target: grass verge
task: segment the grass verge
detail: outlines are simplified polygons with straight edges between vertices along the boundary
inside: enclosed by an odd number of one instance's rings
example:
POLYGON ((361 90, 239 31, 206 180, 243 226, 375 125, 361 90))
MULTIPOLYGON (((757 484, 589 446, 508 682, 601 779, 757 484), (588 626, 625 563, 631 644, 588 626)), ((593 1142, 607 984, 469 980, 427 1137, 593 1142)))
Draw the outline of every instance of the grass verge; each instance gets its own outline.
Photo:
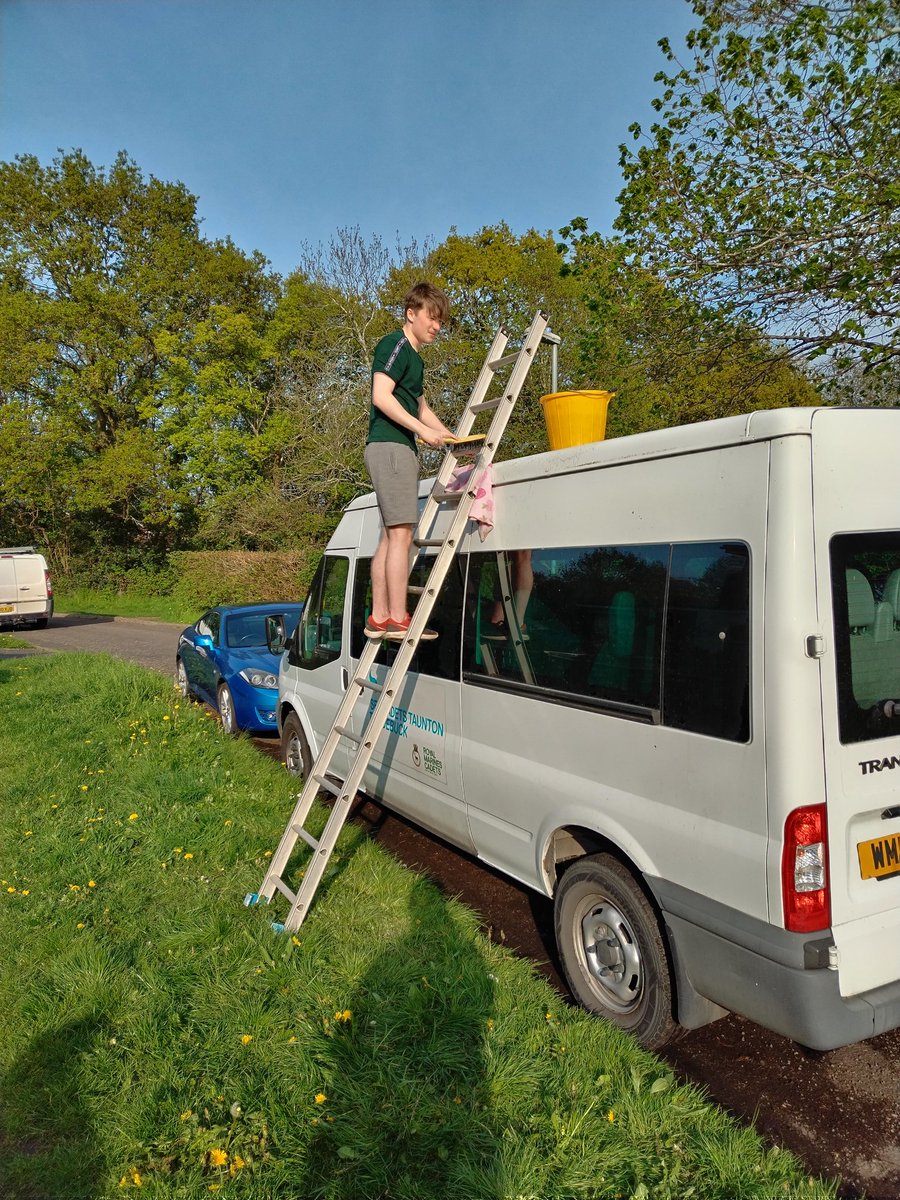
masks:
POLYGON ((59 588, 55 594, 55 608, 60 612, 77 612, 101 615, 139 617, 187 625, 193 623, 201 614, 201 610, 175 597, 153 595, 130 591, 123 593, 84 588, 70 589, 59 588))
POLYGON ((736 1200, 778 1197, 835 1198, 835 1186, 809 1179, 791 1155, 767 1147, 614 1028, 566 1006, 527 964, 481 937, 474 915, 392 860, 352 825, 346 828, 313 910, 297 937, 273 934, 265 908, 243 909, 243 893, 256 889, 290 809, 295 782, 243 739, 229 740, 203 710, 183 703, 150 672, 97 655, 0 661, 0 935, 5 950, 0 965, 0 1194, 7 1200, 101 1200, 137 1191, 147 1197, 209 1197, 443 1200, 590 1198, 736 1200))
POLYGON ((31 648, 31 643, 15 634, 4 633, 0 633, 0 650, 31 648))

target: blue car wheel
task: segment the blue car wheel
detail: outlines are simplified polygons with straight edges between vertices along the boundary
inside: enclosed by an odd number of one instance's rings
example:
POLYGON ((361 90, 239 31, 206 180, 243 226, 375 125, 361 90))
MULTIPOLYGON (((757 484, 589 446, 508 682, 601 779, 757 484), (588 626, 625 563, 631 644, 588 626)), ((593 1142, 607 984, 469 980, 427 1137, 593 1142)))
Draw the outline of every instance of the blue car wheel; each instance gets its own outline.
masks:
POLYGON ((223 729, 228 735, 233 735, 239 732, 236 717, 233 696, 227 684, 223 683, 218 688, 218 708, 223 729))

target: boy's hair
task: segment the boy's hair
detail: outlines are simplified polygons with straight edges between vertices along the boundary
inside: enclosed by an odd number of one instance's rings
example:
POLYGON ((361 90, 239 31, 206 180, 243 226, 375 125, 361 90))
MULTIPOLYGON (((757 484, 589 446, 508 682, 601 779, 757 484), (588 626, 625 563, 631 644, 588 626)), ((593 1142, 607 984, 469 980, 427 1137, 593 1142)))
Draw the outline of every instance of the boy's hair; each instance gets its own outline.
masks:
POLYGON ((422 281, 413 286, 407 294, 403 302, 403 308, 404 316, 409 309, 418 310, 422 308, 427 308, 431 316, 440 319, 442 323, 447 320, 449 313, 449 302, 448 298, 442 289, 426 281, 422 281))

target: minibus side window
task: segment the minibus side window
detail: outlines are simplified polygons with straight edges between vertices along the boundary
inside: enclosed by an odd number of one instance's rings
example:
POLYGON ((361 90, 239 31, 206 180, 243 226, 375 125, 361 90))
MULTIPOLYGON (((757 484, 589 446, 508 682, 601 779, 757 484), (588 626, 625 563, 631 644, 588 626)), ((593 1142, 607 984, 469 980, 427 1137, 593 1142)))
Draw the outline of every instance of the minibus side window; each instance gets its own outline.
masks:
POLYGON ((831 576, 837 675, 839 731, 841 743, 847 744, 900 734, 900 717, 893 716, 893 702, 900 702, 900 532, 842 534, 834 537, 830 544, 831 576))
MULTIPOLYGON (((458 681, 460 676, 460 641, 462 606, 462 574, 465 559, 455 558, 451 565, 428 620, 428 626, 439 632, 436 641, 421 641, 410 666, 412 672, 458 681)), ((357 559, 351 619, 351 656, 357 658, 361 656, 366 641, 363 631, 365 620, 371 612, 371 559, 357 559)), ((415 562, 410 577, 410 585, 424 586, 434 561, 432 557, 415 562)), ((388 642, 387 663, 392 662, 395 643, 388 642)))
POLYGON ((662 720, 664 725, 737 742, 749 742, 749 646, 750 561, 748 547, 741 543, 703 544, 673 545, 666 617, 665 656, 663 677, 662 720))
POLYGON ((327 555, 322 558, 313 580, 296 633, 289 646, 289 663, 307 670, 315 669, 338 658, 342 649, 342 630, 346 588, 350 561, 345 557, 327 555))
POLYGON ((468 678, 546 691, 560 702, 618 704, 623 714, 653 719, 659 704, 662 619, 669 546, 652 545, 523 550, 472 555, 466 606, 467 619, 464 649, 464 670, 468 678))

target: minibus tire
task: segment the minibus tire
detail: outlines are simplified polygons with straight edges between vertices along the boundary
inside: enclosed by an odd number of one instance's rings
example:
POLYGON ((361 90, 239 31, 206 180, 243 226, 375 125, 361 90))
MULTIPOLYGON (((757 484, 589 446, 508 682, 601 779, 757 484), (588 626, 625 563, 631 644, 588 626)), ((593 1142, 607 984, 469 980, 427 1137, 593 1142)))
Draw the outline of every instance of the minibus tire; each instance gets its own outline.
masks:
POLYGON ((281 744, 281 757, 289 773, 297 777, 308 778, 312 768, 312 756, 307 739, 298 716, 292 710, 283 721, 281 744))
POLYGON ((566 978, 576 999, 587 1009, 602 1016, 632 1035, 647 1049, 658 1049, 674 1038, 678 1027, 672 1016, 672 989, 669 965, 658 921, 648 898, 627 869, 618 860, 604 853, 581 858, 566 870, 558 886, 554 902, 556 938, 566 978), (602 961, 596 952, 601 944, 607 951, 602 961), (602 943, 596 940, 597 932, 602 935, 602 943), (605 978, 600 971, 610 971, 605 978))

